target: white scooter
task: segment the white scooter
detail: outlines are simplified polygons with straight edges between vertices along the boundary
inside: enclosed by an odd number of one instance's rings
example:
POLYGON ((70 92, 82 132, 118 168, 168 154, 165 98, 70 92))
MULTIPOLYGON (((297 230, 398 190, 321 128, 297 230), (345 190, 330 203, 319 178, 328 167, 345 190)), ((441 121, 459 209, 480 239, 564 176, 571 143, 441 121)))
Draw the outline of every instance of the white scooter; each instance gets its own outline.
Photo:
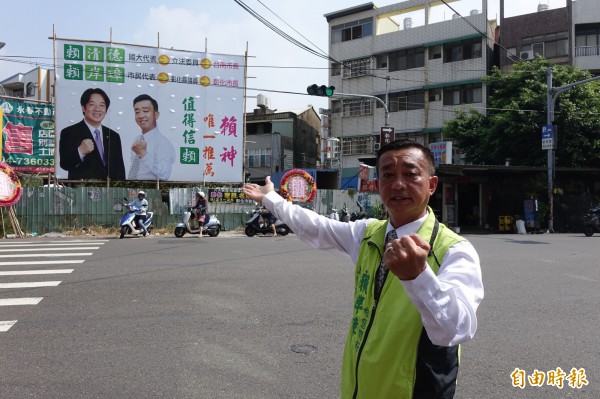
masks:
MULTIPOLYGON (((177 224, 174 232, 175 236, 179 238, 184 236, 186 233, 191 234, 199 234, 197 223, 193 222, 196 219, 192 208, 189 208, 183 215, 181 222, 177 224), (196 226, 191 227, 191 223, 196 224, 196 226)), ((210 237, 214 237, 218 236, 221 230, 221 224, 216 215, 212 215, 206 214, 202 232, 205 235, 209 235, 210 237)))
MULTIPOLYGON (((120 222, 120 239, 122 239, 127 235, 132 235, 136 236, 144 234, 144 230, 138 227, 135 221, 135 212, 139 209, 134 206, 129 204, 123 203, 122 206, 127 208, 127 212, 123 216, 120 222)), ((153 228, 152 224, 153 212, 146 212, 146 219, 144 224, 149 234, 153 228)))

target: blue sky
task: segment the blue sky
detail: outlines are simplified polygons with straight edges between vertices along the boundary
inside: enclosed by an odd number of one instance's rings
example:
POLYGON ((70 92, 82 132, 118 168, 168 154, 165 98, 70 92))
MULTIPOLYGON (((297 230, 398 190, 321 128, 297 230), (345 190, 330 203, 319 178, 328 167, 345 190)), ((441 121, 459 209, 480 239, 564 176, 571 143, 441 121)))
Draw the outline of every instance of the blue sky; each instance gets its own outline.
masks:
MULTIPOLYGON (((247 87, 263 90, 247 92, 249 96, 266 95, 273 109, 298 109, 310 104, 318 108, 327 106, 327 100, 303 95, 267 92, 271 90, 305 93, 307 86, 313 83, 327 84, 327 61, 300 49, 274 33, 245 11, 233 0, 171 0, 167 2, 154 0, 105 0, 101 2, 84 3, 71 0, 56 2, 33 0, 25 4, 16 1, 6 2, 2 7, 3 19, 0 32, 0 41, 7 43, 0 51, 0 81, 19 72, 26 72, 35 67, 36 62, 45 67, 51 67, 53 54, 52 41, 53 28, 57 37, 71 39, 110 41, 140 45, 159 46, 184 50, 243 55, 247 48, 250 57, 247 87)), ((297 40, 327 52, 328 26, 323 15, 360 4, 365 4, 366 0, 305 0, 301 2, 285 0, 242 0, 246 4, 297 40)), ((505 8, 507 16, 536 12, 539 3, 549 4, 550 8, 564 7, 567 0, 505 0, 505 8)), ((481 0, 461 0, 450 4, 465 16, 471 9, 481 9, 481 0)), ((498 16, 498 0, 490 0, 488 17, 492 19, 498 16)), ((377 6, 394 5, 397 1, 372 1, 377 6)), ((256 99, 250 97, 247 101, 248 111, 255 107, 256 99)), ((441 17, 449 19, 453 13, 449 10, 441 17)))

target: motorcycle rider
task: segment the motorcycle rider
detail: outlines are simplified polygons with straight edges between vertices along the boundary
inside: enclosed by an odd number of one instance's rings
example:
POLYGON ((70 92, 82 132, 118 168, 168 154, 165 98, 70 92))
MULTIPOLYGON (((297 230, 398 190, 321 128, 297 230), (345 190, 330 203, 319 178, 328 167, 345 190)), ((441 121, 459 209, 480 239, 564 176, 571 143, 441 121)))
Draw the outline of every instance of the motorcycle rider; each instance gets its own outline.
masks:
POLYGON ((276 219, 272 213, 263 205, 260 208, 261 215, 265 224, 271 226, 273 234, 273 237, 277 236, 276 226, 275 225, 276 219))
POLYGON ((195 206, 192 208, 194 211, 196 219, 198 222, 198 230, 199 234, 198 237, 201 238, 203 237, 203 226, 205 222, 205 216, 207 212, 207 201, 205 197, 205 193, 201 191, 197 191, 195 196, 196 202, 195 206))
POLYGON ((131 202, 128 206, 133 206, 137 208, 136 215, 134 219, 134 223, 135 223, 144 231, 143 236, 146 237, 148 236, 148 232, 144 223, 146 220, 146 215, 148 207, 148 201, 144 198, 146 197, 146 193, 140 190, 137 194, 137 199, 131 202))

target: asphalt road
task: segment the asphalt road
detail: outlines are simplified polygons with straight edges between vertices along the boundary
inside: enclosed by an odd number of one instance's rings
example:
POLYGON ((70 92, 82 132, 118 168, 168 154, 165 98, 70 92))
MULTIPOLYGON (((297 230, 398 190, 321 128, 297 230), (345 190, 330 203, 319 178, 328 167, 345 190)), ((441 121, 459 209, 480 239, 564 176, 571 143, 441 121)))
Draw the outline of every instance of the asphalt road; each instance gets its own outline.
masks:
MULTIPOLYGON (((292 235, 276 238, 223 234, 215 238, 160 236, 162 237, 80 241, 78 245, 98 249, 48 250, 50 243, 74 243, 70 238, 39 238, 27 240, 0 240, 0 301, 18 298, 42 298, 36 305, 0 306, 0 321, 18 321, 0 334, 0 398, 338 398, 341 355, 352 306, 353 266, 345 256, 311 249, 292 235), (6 274, 1 271, 62 270, 62 274, 6 274), (37 287, 9 286, 1 284, 61 281, 57 285, 37 287), (13 263, 55 260, 57 264, 17 264, 13 263), (19 253, 28 257, 10 257, 19 253), (80 259, 82 263, 65 263, 80 259)), ((600 300, 600 236, 566 235, 468 235, 481 255, 486 297, 479 310, 479 329, 476 338, 463 346, 457 398, 600 398, 600 348, 598 308, 600 300), (570 387, 566 377, 562 390, 553 385, 532 386, 527 380, 524 389, 514 386, 511 374, 516 369, 529 377, 537 370, 546 377, 560 367, 568 376, 574 367, 581 387, 570 387), (582 369, 589 385, 582 384, 582 369)))

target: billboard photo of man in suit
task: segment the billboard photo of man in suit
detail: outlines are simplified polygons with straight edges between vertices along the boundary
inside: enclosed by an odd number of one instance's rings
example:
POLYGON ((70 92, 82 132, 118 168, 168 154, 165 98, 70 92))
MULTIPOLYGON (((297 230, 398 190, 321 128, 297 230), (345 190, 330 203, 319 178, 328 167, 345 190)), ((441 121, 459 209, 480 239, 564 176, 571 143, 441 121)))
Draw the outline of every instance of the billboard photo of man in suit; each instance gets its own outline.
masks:
POLYGON ((80 102, 84 117, 82 121, 63 129, 60 134, 59 145, 60 167, 68 172, 68 180, 93 179, 100 179, 125 180, 125 171, 120 134, 101 124, 110 106, 110 100, 107 94, 100 88, 89 88, 83 92, 80 102))

